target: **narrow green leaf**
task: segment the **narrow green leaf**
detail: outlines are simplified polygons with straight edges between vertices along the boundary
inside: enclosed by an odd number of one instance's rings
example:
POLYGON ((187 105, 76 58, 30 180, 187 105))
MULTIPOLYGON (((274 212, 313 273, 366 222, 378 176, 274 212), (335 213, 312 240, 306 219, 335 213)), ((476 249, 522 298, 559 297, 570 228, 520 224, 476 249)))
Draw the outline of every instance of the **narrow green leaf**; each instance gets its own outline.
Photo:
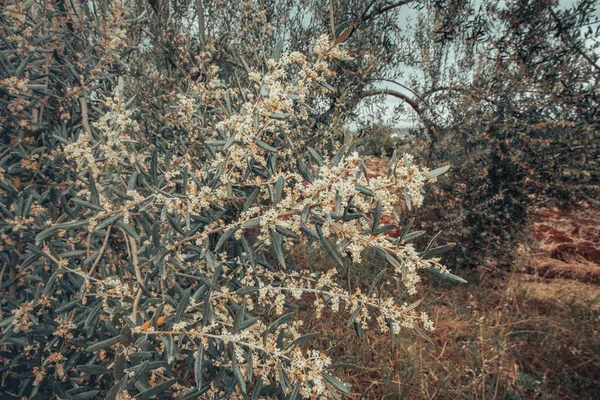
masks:
POLYGON ((120 353, 116 354, 113 367, 114 371, 113 375, 116 380, 118 380, 123 376, 125 368, 125 357, 123 353, 124 352, 118 352, 120 353))
POLYGON ((404 241, 406 236, 410 230, 416 218, 414 217, 410 219, 410 220, 403 230, 401 235, 399 237, 399 242, 403 242, 404 241))
POLYGON ((252 400, 258 400, 261 394, 263 386, 262 377, 259 377, 254 387, 253 392, 251 399, 252 400))
POLYGON ((106 374, 110 375, 113 371, 103 366, 97 365, 78 365, 77 368, 80 372, 86 373, 92 375, 101 375, 106 374))
POLYGON ((372 225, 371 232, 374 234, 375 231, 379 224, 379 223, 381 216, 382 208, 380 199, 378 199, 376 203, 375 209, 373 215, 372 225))
POLYGON ((102 222, 97 225, 94 229, 94 231, 98 231, 111 225, 115 223, 122 217, 122 213, 117 213, 117 214, 113 216, 108 218, 102 222))
POLYGON ((85 320, 84 325, 84 329, 89 332, 88 333, 88 338, 92 337, 93 336, 89 333, 93 333, 94 329, 93 328, 95 324, 96 320, 96 318, 103 307, 102 302, 98 302, 98 303, 91 312, 89 312, 85 320))
POLYGON ((431 248, 432 246, 440 235, 441 235, 442 232, 440 231, 434 236, 428 244, 426 248, 425 249, 422 254, 426 254, 431 248))
POLYGON ((276 204, 280 202, 282 198, 283 194, 284 185, 285 185, 284 177, 283 176, 279 176, 275 184, 275 202, 276 204))
POLYGON ((315 150, 313 148, 309 147, 307 149, 309 153, 318 165, 321 166, 325 164, 325 162, 321 155, 315 150))
POLYGON ((317 80, 315 80, 316 83, 328 90, 332 92, 336 91, 335 90, 334 87, 327 83, 328 82, 317 80))
POLYGON ((337 153, 331 161, 331 166, 336 167, 339 163, 343 157, 348 147, 348 145, 346 144, 342 146, 341 146, 338 151, 337 153))
POLYGON ((383 270, 379 272, 379 274, 375 277, 370 286, 367 293, 367 296, 371 296, 375 288, 375 287, 381 279, 386 271, 386 269, 383 269, 383 270))
POLYGON ((420 299, 414 302, 405 309, 404 312, 408 312, 413 310, 417 307, 422 303, 422 299, 420 299))
POLYGON ((184 292, 184 293, 178 305, 176 310, 174 322, 176 323, 181 321, 181 319, 190 301, 191 296, 190 295, 190 289, 189 289, 184 292))
POLYGON ((359 192, 365 195, 372 197, 376 196, 375 195, 371 190, 364 186, 359 184, 355 184, 355 189, 359 192))
POLYGON ((260 226, 260 218, 254 218, 247 221, 242 224, 242 227, 249 229, 256 228, 259 226, 260 226))
POLYGON ((292 318, 296 315, 296 312, 292 311, 279 317, 277 320, 270 324, 268 328, 263 332, 263 337, 275 331, 278 327, 286 322, 292 318))
POLYGON ((237 360, 237 358, 234 354, 232 357, 232 368, 234 376, 243 394, 247 394, 247 390, 246 383, 244 379, 241 371, 238 365, 237 360))
POLYGON ((226 241, 232 237, 237 230, 239 228, 235 227, 234 227, 229 229, 224 233, 222 234, 217 243, 214 250, 216 252, 218 252, 226 241))
POLYGON ((347 325, 347 327, 348 327, 353 324, 361 311, 363 307, 363 303, 360 303, 357 308, 353 311, 349 318, 347 325))
POLYGON ((273 153, 278 152, 278 149, 274 147, 273 147, 266 143, 262 141, 257 139, 256 142, 257 146, 266 151, 269 152, 273 153))
POLYGON ((114 337, 97 343, 85 349, 84 351, 90 353, 98 351, 111 346, 117 343, 122 339, 121 335, 118 335, 114 337))
POLYGON ((248 379, 251 383, 254 379, 253 356, 251 347, 246 350, 246 362, 247 360, 246 367, 248 379))
POLYGON ((423 253, 422 257, 430 257, 446 253, 452 249, 456 246, 456 243, 448 243, 448 244, 436 247, 428 250, 427 252, 423 253))
POLYGON ((403 236, 402 242, 407 242, 411 240, 415 239, 422 236, 422 235, 426 233, 426 231, 422 230, 417 231, 411 232, 403 236))
POLYGON ((201 345, 197 351, 195 356, 194 371, 195 380, 198 390, 202 390, 202 366, 204 354, 204 347, 201 345))
POLYGON ((243 209, 243 212, 246 212, 248 209, 252 207, 252 206, 256 200, 261 190, 261 188, 260 187, 256 187, 253 191, 248 197, 243 209))
POLYGON ((445 173, 449 170, 450 166, 451 165, 447 165, 430 171, 425 174, 424 178, 427 180, 433 179, 445 173))
POLYGON ((118 226, 121 228, 131 237, 137 242, 141 241, 139 236, 133 227, 127 224, 123 221, 122 220, 118 220, 116 224, 118 226))
POLYGON ((134 399, 143 400, 148 399, 165 391, 173 385, 179 381, 179 379, 171 379, 171 380, 155 385, 144 391, 135 396, 134 399))
POLYGON ((118 393, 122 391, 127 387, 128 381, 128 375, 124 375, 122 379, 113 385, 107 393, 105 397, 105 400, 115 400, 118 393))
POLYGON ((378 235, 391 230, 395 229, 398 226, 394 224, 385 224, 387 225, 378 226, 373 232, 374 235, 378 235))
POLYGON ((132 377, 130 382, 129 383, 130 387, 134 385, 142 376, 146 376, 146 373, 149 369, 150 364, 150 360, 146 360, 140 365, 135 370, 134 376, 132 377))
POLYGON ((313 332, 301 336, 296 339, 291 343, 287 346, 286 350, 292 348, 296 346, 300 347, 301 346, 310 340, 316 337, 321 333, 317 332, 313 332))
POLYGON ((431 273, 435 276, 443 280, 445 280, 456 283, 468 283, 466 280, 458 276, 451 273, 444 273, 433 267, 429 267, 428 270, 431 273))
POLYGON ((296 400, 299 398, 299 394, 301 383, 299 380, 297 380, 292 391, 289 396, 289 400, 296 400))
POLYGON ((278 225, 277 224, 275 228, 276 232, 277 232, 285 236, 290 237, 295 239, 299 239, 299 235, 292 231, 278 225))
POLYGON ((313 179, 313 176, 305 162, 301 158, 297 158, 296 161, 298 171, 303 177, 307 182, 312 183, 313 179))
POLYGON ((157 183, 158 171, 158 156, 157 149, 155 148, 152 155, 150 166, 150 173, 152 184, 156 185, 157 183))
POLYGON ((289 118, 292 115, 289 113, 282 113, 278 112, 276 113, 272 113, 270 116, 271 119, 281 120, 285 120, 289 118))
POLYGON ((73 250, 75 251, 70 251, 61 253, 58 255, 62 258, 72 258, 79 257, 85 254, 86 254, 86 250, 73 250))
POLYGON ((310 210, 311 208, 309 204, 306 204, 303 208, 301 215, 301 220, 303 223, 307 223, 310 215, 310 210))
POLYGON ((53 235, 56 231, 57 232, 59 228, 55 226, 54 226, 44 230, 36 235, 35 240, 36 245, 38 245, 46 239, 53 235))
POLYGON ((237 327, 239 331, 243 331, 247 329, 253 325, 261 319, 260 317, 254 316, 256 317, 251 317, 244 320, 240 322, 238 327, 237 327))
POLYGON ((278 262, 283 269, 287 271, 287 267, 285 262, 285 258, 283 244, 282 237, 271 228, 269 228, 271 239, 273 246, 278 262))
POLYGON ((97 396, 100 392, 100 390, 91 390, 89 391, 83 392, 75 394, 70 397, 71 400, 89 400, 87 399, 97 398, 97 396))
POLYGON ((257 266, 256 265, 256 261, 253 249, 251 245, 248 241, 245 236, 242 236, 241 240, 244 251, 248 260, 253 267, 257 266))
POLYGON ((79 198, 75 198, 77 197, 71 199, 74 203, 82 206, 82 207, 90 209, 96 211, 105 211, 103 208, 94 204, 79 198))
POLYGON ((335 252, 330 244, 325 238, 321 229, 320 225, 315 225, 316 231, 321 243, 325 249, 335 261, 343 267, 344 265, 343 261, 342 260, 335 252))
POLYGON ((250 68, 243 57, 240 54, 240 59, 244 68, 249 75, 251 73, 251 69, 250 68))
POLYGON ((244 286, 237 290, 236 293, 237 294, 241 296, 247 295, 255 293, 259 290, 259 288, 255 286, 244 286))
POLYGON ((345 42, 353 31, 353 27, 350 26, 343 30, 340 35, 335 39, 334 44, 340 44, 345 42))
POLYGON ((412 203, 409 195, 408 190, 407 188, 404 188, 404 195, 405 201, 408 211, 411 211, 412 209, 412 203))
POLYGON ((343 383, 336 378, 329 374, 323 371, 322 375, 325 380, 332 386, 337 390, 345 394, 350 394, 349 388, 343 383))

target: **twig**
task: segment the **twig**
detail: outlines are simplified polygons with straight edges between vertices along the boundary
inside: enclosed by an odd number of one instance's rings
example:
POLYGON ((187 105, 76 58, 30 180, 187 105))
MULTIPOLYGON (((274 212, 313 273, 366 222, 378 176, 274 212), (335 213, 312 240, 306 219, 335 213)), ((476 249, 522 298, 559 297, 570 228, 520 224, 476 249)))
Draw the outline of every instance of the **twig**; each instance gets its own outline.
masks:
MULTIPOLYGON (((206 337, 233 343, 239 346, 243 346, 260 351, 273 356, 278 357, 289 360, 289 357, 283 354, 275 354, 269 351, 264 347, 252 344, 247 342, 239 341, 234 338, 230 338, 230 337, 199 332, 195 332, 194 335, 206 337)), ((188 337, 191 335, 187 332, 183 331, 171 331, 151 331, 143 332, 143 334, 148 335, 179 335, 182 333, 186 333, 188 337)))
POLYGON ((129 240, 131 248, 131 252, 132 262, 134 269, 136 277, 136 279, 141 286, 144 282, 142 277, 138 259, 138 251, 137 244, 134 238, 129 236, 129 240))
POLYGON ((103 244, 94 263, 90 269, 89 273, 91 276, 94 272, 96 267, 100 261, 103 253, 105 251, 111 231, 111 226, 107 227, 107 231, 104 239, 103 244))
MULTIPOLYGON (((4 264, 1 271, 0 272, 0 288, 2 285, 3 276, 5 272, 8 265, 8 263, 4 263, 4 264)), ((0 321, 2 320, 1 303, 0 304, 0 321)))
POLYGON ((49 253, 44 252, 45 256, 46 256, 51 259, 54 263, 56 263, 59 269, 63 269, 67 271, 75 274, 80 276, 86 280, 89 280, 94 282, 98 282, 101 280, 92 277, 83 273, 65 266, 61 266, 61 263, 53 256, 49 253))
POLYGON ((87 103, 83 96, 81 96, 80 98, 79 96, 79 101, 81 110, 82 122, 83 128, 90 138, 90 140, 93 140, 92 132, 91 127, 89 121, 89 111, 87 103))
POLYGON ((132 314, 132 319, 135 324, 137 324, 137 311, 139 303, 141 299, 142 292, 141 288, 138 288, 138 289, 135 300, 134 299, 132 314))
POLYGON ((135 300, 134 299, 132 314, 133 322, 137 324, 137 311, 140 300, 141 300, 142 290, 141 288, 144 284, 139 265, 137 243, 133 237, 129 237, 129 241, 131 250, 131 258, 134 269, 137 282, 140 286, 138 289, 135 300))
MULTIPOLYGON (((16 267, 18 260, 18 255, 14 251, 10 253, 10 260, 9 279, 14 280, 16 277, 16 267)), ((10 285, 9 290, 9 296, 12 298, 16 298, 16 287, 14 282, 10 285)))

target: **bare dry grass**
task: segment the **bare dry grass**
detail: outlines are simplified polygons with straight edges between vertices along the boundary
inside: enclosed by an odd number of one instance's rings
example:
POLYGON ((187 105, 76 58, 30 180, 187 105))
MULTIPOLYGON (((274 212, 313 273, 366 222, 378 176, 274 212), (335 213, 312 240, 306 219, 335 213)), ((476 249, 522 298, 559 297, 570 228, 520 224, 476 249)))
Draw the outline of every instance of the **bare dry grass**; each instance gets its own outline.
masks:
MULTIPOLYGON (((363 338, 357 338, 353 328, 348 328, 345 321, 335 315, 325 321, 314 321, 307 315, 306 326, 307 330, 323 332, 320 344, 342 363, 336 375, 355 386, 352 398, 380 399, 597 399, 600 387, 600 287, 595 275, 600 266, 575 252, 560 260, 555 245, 539 237, 534 249, 526 249, 512 272, 497 275, 492 268, 485 272, 459 273, 469 281, 467 285, 455 286, 431 279, 423 282, 422 295, 428 303, 428 311, 437 328, 427 339, 410 332, 397 338, 367 332, 363 338), (539 267, 551 261, 560 272, 549 277, 539 267)), ((358 281, 368 282, 383 264, 364 264, 352 273, 358 281)), ((302 253, 302 261, 316 268, 328 268, 327 256, 309 252, 302 253)), ((583 228, 581 220, 575 221, 580 227, 579 231, 593 232, 592 219, 587 218, 583 228)), ((569 243, 578 243, 578 237, 569 243)))

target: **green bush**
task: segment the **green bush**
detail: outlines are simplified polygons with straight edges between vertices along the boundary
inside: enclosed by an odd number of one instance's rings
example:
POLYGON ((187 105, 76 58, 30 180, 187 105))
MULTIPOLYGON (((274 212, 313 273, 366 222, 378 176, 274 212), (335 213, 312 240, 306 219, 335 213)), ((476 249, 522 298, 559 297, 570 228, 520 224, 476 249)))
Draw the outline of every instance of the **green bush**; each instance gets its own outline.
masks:
MULTIPOLYGON (((427 269, 447 278, 437 256, 449 247, 429 247, 420 253, 408 241, 410 232, 396 239, 384 233, 397 226, 380 224, 383 215, 399 223, 394 206, 401 198, 411 208, 422 204, 424 184, 447 169, 429 171, 416 167, 408 156, 392 159, 388 175, 370 180, 353 143, 312 149, 327 133, 314 132, 307 100, 331 89, 329 63, 346 61, 347 53, 323 35, 314 45, 314 55, 276 50, 264 66, 254 68, 241 59, 235 85, 226 84, 216 64, 202 63, 196 79, 178 68, 164 69, 142 47, 133 46, 128 38, 144 30, 147 20, 112 2, 90 3, 77 10, 61 0, 10 2, 0 12, 1 42, 0 113, 2 143, 0 149, 1 279, 3 390, 8 395, 32 398, 129 398, 176 397, 180 399, 271 396, 282 397, 333 397, 350 389, 333 376, 332 361, 325 353, 306 344, 316 333, 304 331, 300 313, 346 312, 349 326, 399 334, 402 328, 432 329, 431 321, 408 296, 415 294, 420 272, 427 269), (343 270, 361 261, 363 250, 372 248, 390 264, 368 288, 345 288, 334 269, 327 271, 297 266, 287 250, 301 241, 320 245, 343 270), (394 282, 390 295, 378 282, 394 282), (396 293, 400 285, 406 293, 401 304, 396 293)), ((190 56, 193 46, 186 36, 174 36, 171 62, 190 56)))
POLYGON ((397 131, 396 133, 391 125, 376 124, 367 128, 363 128, 359 135, 359 139, 361 154, 387 158, 392 157, 395 151, 397 154, 414 153, 415 139, 407 136, 400 136, 397 131))

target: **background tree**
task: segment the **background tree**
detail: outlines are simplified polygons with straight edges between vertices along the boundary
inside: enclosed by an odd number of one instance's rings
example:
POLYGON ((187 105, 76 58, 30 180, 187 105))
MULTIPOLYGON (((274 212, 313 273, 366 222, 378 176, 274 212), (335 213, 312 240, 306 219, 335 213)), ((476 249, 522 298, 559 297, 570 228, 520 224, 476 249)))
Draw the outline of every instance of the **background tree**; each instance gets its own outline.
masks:
MULTIPOLYGON (((562 10, 553 2, 508 1, 504 9, 492 4, 485 6, 483 30, 480 36, 462 35, 450 43, 441 45, 445 49, 427 64, 421 90, 427 101, 419 135, 429 140, 429 160, 445 158, 455 166, 456 178, 443 186, 451 203, 439 204, 436 218, 442 215, 451 216, 438 225, 466 246, 454 253, 464 262, 477 264, 491 260, 509 263, 533 207, 554 205, 571 206, 596 198, 598 173, 598 20, 594 15, 596 2, 588 0, 562 10)), ((430 20, 420 31, 426 31, 426 26, 439 26, 435 13, 430 13, 430 20)), ((437 42, 432 39, 424 42, 425 50, 437 42)))

